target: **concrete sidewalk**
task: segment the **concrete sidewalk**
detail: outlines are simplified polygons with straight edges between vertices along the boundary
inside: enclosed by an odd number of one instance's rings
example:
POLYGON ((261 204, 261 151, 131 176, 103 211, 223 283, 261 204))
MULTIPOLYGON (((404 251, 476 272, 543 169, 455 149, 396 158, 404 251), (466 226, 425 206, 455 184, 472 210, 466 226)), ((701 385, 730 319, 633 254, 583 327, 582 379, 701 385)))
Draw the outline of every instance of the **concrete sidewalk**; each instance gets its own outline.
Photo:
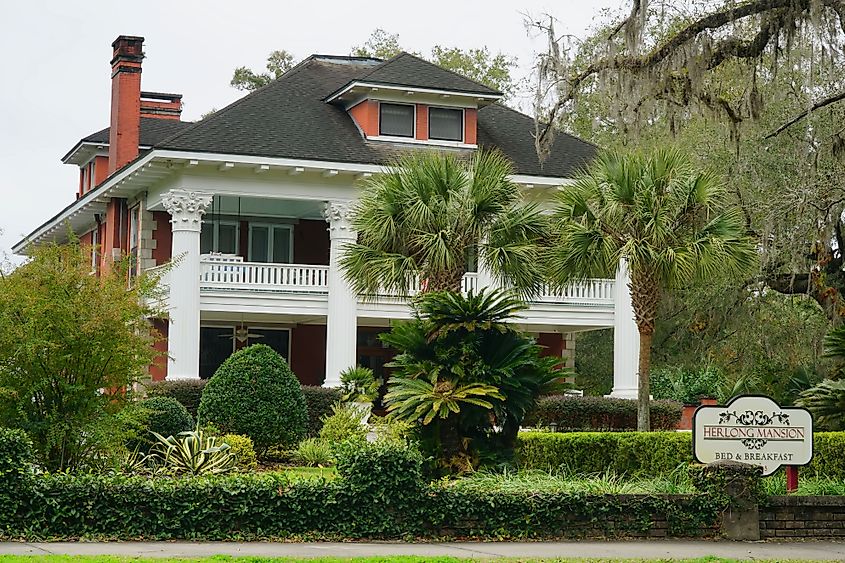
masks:
POLYGON ((33 555, 61 554, 72 555, 113 555, 131 557, 199 557, 217 555, 301 558, 386 556, 391 555, 450 556, 463 558, 490 559, 501 557, 534 558, 693 558, 711 556, 741 559, 773 559, 845 560, 845 542, 813 541, 782 543, 756 542, 680 541, 657 541, 614 542, 594 541, 564 542, 460 542, 438 543, 347 543, 195 542, 162 542, 0 543, 0 554, 33 555))

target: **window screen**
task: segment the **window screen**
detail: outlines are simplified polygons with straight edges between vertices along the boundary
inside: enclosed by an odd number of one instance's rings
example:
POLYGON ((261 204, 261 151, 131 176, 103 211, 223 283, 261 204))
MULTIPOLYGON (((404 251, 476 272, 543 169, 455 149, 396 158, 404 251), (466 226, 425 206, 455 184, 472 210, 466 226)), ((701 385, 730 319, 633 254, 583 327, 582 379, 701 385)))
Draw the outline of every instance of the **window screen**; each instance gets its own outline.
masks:
POLYGON ((387 136, 414 137, 414 106, 410 105, 380 103, 380 135, 387 136))
POLYGON ((463 111, 459 109, 452 109, 431 107, 429 110, 429 138, 438 140, 463 141, 463 111))

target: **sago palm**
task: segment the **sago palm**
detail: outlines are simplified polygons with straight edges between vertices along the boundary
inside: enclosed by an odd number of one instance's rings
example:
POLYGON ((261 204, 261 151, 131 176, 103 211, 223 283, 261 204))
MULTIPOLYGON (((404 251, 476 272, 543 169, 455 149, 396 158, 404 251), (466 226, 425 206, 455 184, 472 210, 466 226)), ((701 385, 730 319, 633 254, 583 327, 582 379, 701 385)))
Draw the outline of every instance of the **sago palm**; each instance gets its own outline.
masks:
POLYGON ((498 282, 517 289, 524 295, 536 294, 542 281, 538 244, 546 232, 546 222, 535 207, 523 202, 519 187, 508 178, 514 171, 510 162, 500 153, 480 150, 471 157, 463 158, 455 154, 436 151, 421 151, 404 156, 382 174, 374 176, 364 187, 362 195, 354 211, 353 224, 358 233, 358 243, 348 245, 341 263, 347 278, 358 293, 373 295, 385 290, 407 295, 416 276, 422 281, 423 291, 459 290, 469 261, 476 256, 498 282))
POLYGON ((756 261, 755 248, 747 236, 739 209, 728 205, 724 186, 715 175, 695 169, 688 158, 676 150, 659 150, 647 155, 608 152, 596 158, 589 170, 560 191, 553 227, 553 243, 548 256, 549 278, 559 286, 588 277, 612 277, 622 259, 626 261, 630 272, 630 289, 635 319, 640 335, 638 413, 638 430, 649 430, 649 380, 650 352, 658 306, 666 288, 682 286, 697 278, 706 280, 720 273, 739 275, 751 271, 756 261))

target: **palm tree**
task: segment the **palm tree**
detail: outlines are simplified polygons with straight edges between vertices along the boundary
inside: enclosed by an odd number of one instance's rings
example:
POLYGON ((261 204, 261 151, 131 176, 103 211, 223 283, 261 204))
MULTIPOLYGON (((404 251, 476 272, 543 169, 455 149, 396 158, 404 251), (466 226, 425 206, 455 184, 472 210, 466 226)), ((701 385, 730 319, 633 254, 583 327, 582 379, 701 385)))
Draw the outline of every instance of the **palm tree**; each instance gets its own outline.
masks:
POLYGON ((366 185, 353 217, 353 224, 358 233, 358 243, 348 245, 341 263, 347 278, 358 293, 373 295, 385 290, 407 295, 416 276, 425 281, 424 291, 459 290, 469 262, 477 256, 497 282, 516 288, 526 297, 537 293, 543 279, 539 258, 538 243, 546 232, 546 222, 533 205, 523 203, 519 187, 508 178, 514 172, 511 163, 499 152, 479 150, 472 157, 462 158, 452 153, 421 151, 404 156, 382 174, 374 176, 366 185))
POLYGON ((553 224, 552 244, 547 262, 550 279, 558 286, 589 277, 612 277, 621 260, 626 260, 630 274, 629 286, 635 318, 640 336, 638 409, 638 431, 650 430, 649 403, 649 375, 651 343, 661 296, 667 289, 684 285, 696 279, 711 279, 719 273, 738 275, 751 271, 756 261, 755 247, 746 236, 742 217, 738 209, 728 205, 724 186, 714 174, 695 170, 688 158, 676 150, 659 150, 647 155, 606 152, 594 161, 589 170, 560 192, 553 224))

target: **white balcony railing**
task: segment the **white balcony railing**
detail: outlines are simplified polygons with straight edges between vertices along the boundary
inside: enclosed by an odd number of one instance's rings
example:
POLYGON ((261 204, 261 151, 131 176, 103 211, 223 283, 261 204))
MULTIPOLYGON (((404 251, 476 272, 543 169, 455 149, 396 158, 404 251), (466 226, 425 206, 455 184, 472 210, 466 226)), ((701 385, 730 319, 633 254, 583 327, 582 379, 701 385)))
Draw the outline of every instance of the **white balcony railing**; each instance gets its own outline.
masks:
MULTIPOLYGON (((232 257, 208 256, 204 255, 201 260, 200 277, 201 289, 243 290, 311 294, 328 294, 328 266, 320 265, 282 264, 243 262, 240 258, 232 257)), ((612 306, 614 299, 614 280, 606 279, 591 279, 581 283, 573 284, 560 291, 555 291, 545 288, 534 302, 545 303, 564 303, 612 306)), ((474 273, 467 273, 462 280, 462 291, 479 290, 478 274, 474 273)), ((421 289, 419 280, 415 278, 410 290, 411 295, 418 293, 421 289)))
POLYGON ((201 288, 264 291, 275 291, 305 293, 328 293, 328 266, 287 264, 202 260, 200 270, 200 284, 201 288))

